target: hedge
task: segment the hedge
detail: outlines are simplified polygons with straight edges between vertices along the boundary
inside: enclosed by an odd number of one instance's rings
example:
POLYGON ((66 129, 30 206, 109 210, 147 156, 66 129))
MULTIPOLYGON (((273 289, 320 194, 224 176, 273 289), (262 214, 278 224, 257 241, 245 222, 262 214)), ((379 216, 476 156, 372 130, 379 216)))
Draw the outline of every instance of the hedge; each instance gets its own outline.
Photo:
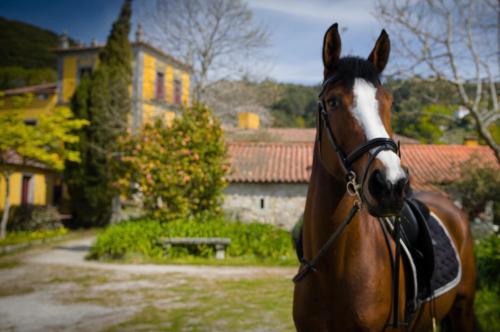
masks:
POLYGON ((145 219, 141 220, 129 221, 108 227, 104 232, 99 235, 89 254, 89 258, 103 260, 114 260, 125 259, 133 257, 148 260, 157 260, 188 256, 207 257, 214 257, 214 246, 203 245, 195 246, 173 246, 167 249, 160 243, 160 238, 171 237, 225 237, 231 239, 231 243, 227 249, 226 253, 228 257, 246 257, 267 260, 291 259, 294 255, 290 233, 273 225, 257 223, 246 223, 226 221, 222 219, 218 219, 206 221, 194 220, 178 220, 162 223, 154 220, 145 219))

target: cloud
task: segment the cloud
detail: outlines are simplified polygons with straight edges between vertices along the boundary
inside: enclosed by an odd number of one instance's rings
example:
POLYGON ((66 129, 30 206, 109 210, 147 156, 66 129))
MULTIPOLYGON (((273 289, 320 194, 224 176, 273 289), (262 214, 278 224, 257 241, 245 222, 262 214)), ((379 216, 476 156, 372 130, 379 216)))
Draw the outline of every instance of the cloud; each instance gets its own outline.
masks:
POLYGON ((312 85, 321 83, 322 79, 322 65, 320 61, 305 61, 299 64, 282 62, 276 63, 268 63, 268 68, 272 68, 267 73, 268 77, 274 78, 278 81, 283 82, 299 83, 301 84, 312 85))
POLYGON ((335 21, 342 22, 343 26, 352 25, 369 25, 376 22, 371 13, 373 2, 368 0, 348 1, 323 1, 284 0, 248 0, 247 2, 252 9, 257 9, 269 11, 286 15, 291 15, 305 19, 330 22, 335 21))

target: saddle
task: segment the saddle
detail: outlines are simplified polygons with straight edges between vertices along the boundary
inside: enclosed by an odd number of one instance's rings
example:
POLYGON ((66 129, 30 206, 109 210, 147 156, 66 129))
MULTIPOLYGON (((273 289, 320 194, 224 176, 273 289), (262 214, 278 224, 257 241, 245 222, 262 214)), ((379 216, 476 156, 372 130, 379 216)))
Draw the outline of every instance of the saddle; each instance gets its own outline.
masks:
POLYGON ((402 230, 401 237, 410 254, 416 269, 418 290, 414 290, 419 299, 430 293, 431 281, 433 275, 435 262, 434 259, 434 249, 431 234, 428 225, 428 221, 430 218, 430 211, 427 206, 415 198, 412 197, 407 199, 400 214, 402 230))
MULTIPOLYGON (((401 241, 403 245, 402 256, 404 260, 409 294, 406 313, 411 315, 424 303, 448 291, 457 285, 461 277, 461 266, 457 251, 452 240, 443 224, 429 209, 425 204, 410 195, 406 200, 403 208, 399 216, 401 220, 401 241)), ((292 232, 297 256, 300 262, 303 262, 303 224, 299 222, 292 232)), ((392 221, 388 218, 380 218, 380 222, 392 229, 392 221)))
POLYGON ((429 208, 422 202, 410 196, 406 201, 400 214, 402 230, 401 238, 403 245, 403 253, 406 279, 412 296, 408 296, 407 311, 408 322, 422 303, 429 301, 453 288, 459 283, 461 276, 461 267, 458 252, 446 228, 438 218, 430 212, 429 208))

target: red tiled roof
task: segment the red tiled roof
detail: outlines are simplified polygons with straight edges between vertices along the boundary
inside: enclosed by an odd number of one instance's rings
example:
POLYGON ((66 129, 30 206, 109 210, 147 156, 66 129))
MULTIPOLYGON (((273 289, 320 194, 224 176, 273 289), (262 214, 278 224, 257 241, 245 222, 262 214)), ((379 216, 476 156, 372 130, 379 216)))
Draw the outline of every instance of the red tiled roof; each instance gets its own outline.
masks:
POLYGON ((423 183, 448 183, 461 177, 460 170, 460 165, 464 162, 468 161, 471 157, 477 157, 479 163, 483 165, 490 164, 499 166, 491 149, 485 146, 479 146, 473 147, 461 145, 428 145, 421 144, 417 145, 410 145, 402 146, 402 162, 410 168, 410 174, 415 181, 423 183))
POLYGON ((228 149, 232 171, 227 178, 231 182, 275 182, 296 183, 307 182, 309 179, 313 151, 311 143, 296 143, 292 144, 284 143, 245 143, 233 143, 229 144, 228 149))
POLYGON ((49 168, 44 164, 36 160, 22 158, 19 154, 14 151, 11 150, 4 153, 3 158, 5 164, 23 166, 27 166, 36 168, 40 169, 49 170, 49 168))
MULTIPOLYGON (((249 129, 227 128, 225 130, 225 134, 228 141, 233 142, 314 142, 316 135, 316 128, 271 128, 249 129)), ((403 136, 398 135, 394 135, 394 139, 401 142, 401 144, 419 144, 418 140, 403 136)))
POLYGON ((3 92, 6 96, 13 95, 25 94, 27 93, 40 94, 44 93, 49 94, 55 94, 56 92, 56 83, 45 83, 47 84, 43 84, 32 86, 23 87, 5 90, 3 92))
MULTIPOLYGON (((229 182, 242 183, 307 183, 309 179, 313 153, 313 143, 267 142, 237 142, 228 144, 228 149, 232 171, 228 177, 229 182)), ((498 166, 494 155, 490 149, 484 146, 471 147, 459 145, 432 145, 410 144, 402 146, 402 158, 403 164, 409 167, 413 185, 417 189, 427 189, 436 190, 435 184, 450 182, 460 177, 459 165, 476 154, 481 164, 491 163, 498 166)))

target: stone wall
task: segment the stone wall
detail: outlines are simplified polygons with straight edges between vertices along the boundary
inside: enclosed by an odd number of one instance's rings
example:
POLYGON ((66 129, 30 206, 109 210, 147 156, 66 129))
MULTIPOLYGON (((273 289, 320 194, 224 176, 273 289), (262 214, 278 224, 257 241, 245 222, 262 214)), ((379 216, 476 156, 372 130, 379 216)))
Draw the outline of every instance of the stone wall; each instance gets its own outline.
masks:
POLYGON ((255 221, 274 224, 280 227, 290 230, 303 214, 307 192, 307 184, 265 183, 232 183, 225 189, 224 208, 226 215, 230 218, 247 222, 255 221))

